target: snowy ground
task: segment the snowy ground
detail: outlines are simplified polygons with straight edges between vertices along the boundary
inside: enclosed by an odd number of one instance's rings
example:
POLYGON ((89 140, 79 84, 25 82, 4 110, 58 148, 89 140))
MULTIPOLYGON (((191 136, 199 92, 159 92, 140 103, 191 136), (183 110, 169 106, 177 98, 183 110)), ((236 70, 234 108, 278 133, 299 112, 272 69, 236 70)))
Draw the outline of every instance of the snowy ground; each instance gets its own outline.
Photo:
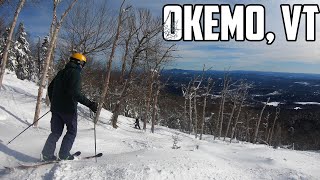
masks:
MULTIPOLYGON (((120 117, 119 129, 113 129, 108 122, 111 115, 107 110, 102 112, 101 122, 97 127, 97 137, 98 151, 104 154, 96 163, 94 159, 88 160, 65 161, 54 165, 49 165, 34 169, 25 170, 5 171, 4 166, 12 167, 20 164, 31 164, 39 160, 41 150, 50 131, 50 113, 39 122, 39 128, 31 128, 9 145, 6 143, 31 123, 34 112, 36 97, 37 87, 30 82, 17 80, 12 74, 6 74, 4 81, 4 90, 0 90, 0 179, 95 179, 128 179, 132 180, 141 179, 155 180, 160 179, 202 180, 209 179, 242 179, 246 180, 253 179, 320 179, 320 153, 275 149, 262 145, 255 145, 247 143, 229 143, 221 141, 214 141, 212 136, 205 136, 205 140, 200 141, 189 135, 163 127, 157 126, 154 134, 138 130, 133 128, 134 119, 120 117), (179 149, 172 149, 173 141, 172 136, 177 134, 180 140, 178 143, 179 149)), ((93 124, 89 117, 87 108, 79 105, 78 135, 72 150, 81 150, 83 156, 94 154, 93 124)), ((49 110, 43 106, 42 114, 49 110)))

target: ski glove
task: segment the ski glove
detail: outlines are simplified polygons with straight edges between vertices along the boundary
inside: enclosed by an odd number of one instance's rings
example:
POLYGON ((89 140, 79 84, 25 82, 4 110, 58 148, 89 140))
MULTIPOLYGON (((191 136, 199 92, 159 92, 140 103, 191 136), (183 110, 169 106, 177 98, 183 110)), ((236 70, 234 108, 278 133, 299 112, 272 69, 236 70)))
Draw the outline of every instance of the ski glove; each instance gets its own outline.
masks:
POLYGON ((97 112, 98 105, 99 104, 95 102, 91 102, 89 106, 88 106, 91 110, 92 111, 95 113, 97 112))

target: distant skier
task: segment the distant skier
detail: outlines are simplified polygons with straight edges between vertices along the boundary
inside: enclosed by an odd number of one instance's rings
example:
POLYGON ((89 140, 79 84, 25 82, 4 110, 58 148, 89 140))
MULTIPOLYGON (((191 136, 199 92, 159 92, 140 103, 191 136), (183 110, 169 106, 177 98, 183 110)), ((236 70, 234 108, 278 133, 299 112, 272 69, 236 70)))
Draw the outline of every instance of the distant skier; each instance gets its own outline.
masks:
POLYGON ((77 103, 79 102, 84 105, 90 108, 93 112, 97 112, 97 103, 91 101, 81 94, 80 90, 81 82, 81 71, 84 66, 86 62, 86 57, 79 53, 75 53, 70 57, 70 61, 68 62, 63 70, 59 71, 55 78, 53 79, 48 88, 48 94, 51 104, 51 110, 52 114, 51 123, 51 133, 48 138, 46 142, 42 151, 43 160, 46 161, 55 160, 58 158, 54 154, 57 142, 62 134, 65 124, 67 127, 67 132, 63 139, 60 149, 59 154, 59 158, 63 160, 72 160, 75 158, 70 154, 77 132, 77 103))
POLYGON ((139 120, 140 119, 136 118, 135 125, 136 130, 137 128, 141 129, 140 126, 139 120))

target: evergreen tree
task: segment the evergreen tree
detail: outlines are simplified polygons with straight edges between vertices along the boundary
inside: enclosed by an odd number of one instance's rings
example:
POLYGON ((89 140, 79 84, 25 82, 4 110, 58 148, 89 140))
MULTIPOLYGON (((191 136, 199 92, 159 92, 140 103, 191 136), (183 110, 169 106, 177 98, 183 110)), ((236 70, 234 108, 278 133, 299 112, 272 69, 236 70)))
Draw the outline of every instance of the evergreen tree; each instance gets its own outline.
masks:
POLYGON ((0 66, 2 62, 2 56, 5 46, 6 39, 7 33, 7 31, 5 31, 2 35, 1 33, 0 42, 0 66))
POLYGON ((39 80, 42 74, 43 70, 45 64, 44 64, 47 53, 48 52, 49 42, 50 41, 49 36, 45 36, 42 43, 40 51, 40 64, 39 68, 40 66, 39 73, 40 71, 39 76, 40 74, 39 78, 39 80))
MULTIPOLYGON (((16 61, 15 54, 15 50, 14 52, 12 45, 9 50, 8 57, 8 61, 6 65, 6 66, 9 70, 14 71, 15 69, 16 61)), ((9 30, 11 29, 7 28, 3 34, 1 35, 0 40, 0 66, 2 63, 2 57, 6 44, 7 39, 9 34, 9 30)))
POLYGON ((16 58, 16 64, 15 71, 18 78, 23 80, 26 79, 31 80, 35 80, 36 69, 34 59, 33 61, 29 47, 29 43, 26 38, 27 34, 24 27, 23 23, 20 23, 18 29, 17 35, 17 39, 14 45, 14 47, 16 58))

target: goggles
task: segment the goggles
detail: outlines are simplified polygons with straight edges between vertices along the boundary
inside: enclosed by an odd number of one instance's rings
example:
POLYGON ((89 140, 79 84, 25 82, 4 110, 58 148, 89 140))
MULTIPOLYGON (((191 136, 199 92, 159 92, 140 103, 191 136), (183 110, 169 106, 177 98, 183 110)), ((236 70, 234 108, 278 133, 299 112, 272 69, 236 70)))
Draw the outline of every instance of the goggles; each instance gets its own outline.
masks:
POLYGON ((83 69, 86 63, 85 61, 80 61, 74 58, 70 58, 70 61, 80 65, 83 69))

